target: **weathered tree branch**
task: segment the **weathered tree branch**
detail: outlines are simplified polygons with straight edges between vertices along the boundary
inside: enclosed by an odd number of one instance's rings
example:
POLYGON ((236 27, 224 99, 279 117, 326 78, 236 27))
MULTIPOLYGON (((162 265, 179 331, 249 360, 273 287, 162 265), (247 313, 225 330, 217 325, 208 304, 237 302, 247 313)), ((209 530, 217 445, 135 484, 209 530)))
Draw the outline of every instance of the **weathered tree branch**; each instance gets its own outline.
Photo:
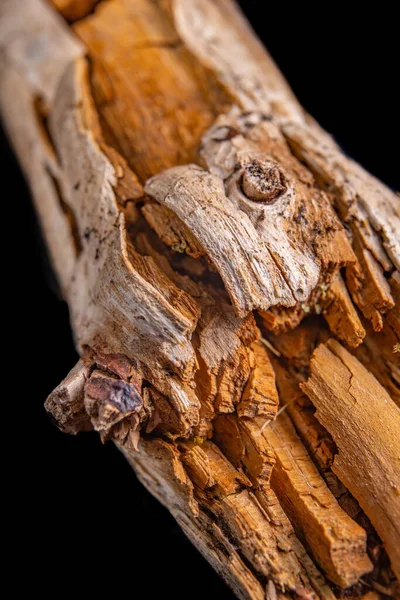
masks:
POLYGON ((62 430, 73 434, 95 428, 103 441, 115 440, 145 486, 169 509, 185 532, 241 599, 362 597, 376 600, 383 591, 395 595, 399 574, 400 470, 399 310, 400 302, 400 198, 347 157, 298 104, 286 82, 231 0, 24 0, 3 0, 0 6, 0 43, 3 59, 0 69, 0 110, 31 189, 56 274, 69 308, 80 361, 45 403, 62 430), (332 336, 348 345, 346 351, 332 336))

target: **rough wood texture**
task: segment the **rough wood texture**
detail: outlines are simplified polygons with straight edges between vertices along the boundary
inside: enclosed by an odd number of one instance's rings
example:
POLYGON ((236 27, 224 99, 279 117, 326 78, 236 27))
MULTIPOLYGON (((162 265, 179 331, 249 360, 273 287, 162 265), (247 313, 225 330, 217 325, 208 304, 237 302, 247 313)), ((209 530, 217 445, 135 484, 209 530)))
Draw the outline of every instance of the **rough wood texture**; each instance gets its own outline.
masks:
POLYGON ((332 435, 338 447, 338 453, 334 458, 332 469, 355 497, 371 520, 384 543, 391 560, 392 567, 396 574, 400 574, 400 411, 383 388, 371 374, 335 340, 331 340, 325 345, 321 345, 315 350, 311 362, 311 378, 300 387, 309 395, 317 409, 316 416, 332 435))
POLYGON ((264 435, 274 450, 276 458, 276 465, 272 472, 271 486, 281 500, 283 508, 290 518, 301 539, 305 540, 313 555, 332 581, 345 588, 357 582, 360 576, 371 570, 372 566, 365 553, 366 543, 366 532, 353 521, 339 506, 320 475, 295 431, 290 419, 286 414, 282 413, 275 422, 264 429, 264 435))
POLYGON ((241 599, 336 598, 395 594, 396 583, 382 548, 382 540, 398 575, 398 441, 399 365, 399 198, 346 157, 303 111, 277 69, 231 0, 23 0, 3 0, 0 5, 0 107, 4 122, 29 183, 62 292, 69 305, 77 349, 82 356, 77 365, 46 401, 46 408, 66 433, 96 429, 103 441, 114 440, 145 485, 171 512, 190 538, 241 599), (312 351, 331 334, 347 343, 358 360, 333 341, 317 349, 309 366, 312 351), (318 410, 299 388, 301 382, 318 410))

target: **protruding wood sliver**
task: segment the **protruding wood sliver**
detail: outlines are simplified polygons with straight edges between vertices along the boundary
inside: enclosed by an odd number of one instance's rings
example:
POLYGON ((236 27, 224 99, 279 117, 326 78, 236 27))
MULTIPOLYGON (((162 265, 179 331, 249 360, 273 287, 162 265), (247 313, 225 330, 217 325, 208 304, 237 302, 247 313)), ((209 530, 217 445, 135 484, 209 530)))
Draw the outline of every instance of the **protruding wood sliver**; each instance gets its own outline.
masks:
POLYGON ((301 387, 310 397, 317 409, 316 416, 332 435, 338 447, 338 453, 333 461, 332 469, 358 501, 381 537, 391 561, 392 567, 398 577, 400 573, 400 411, 385 390, 371 374, 335 340, 331 340, 325 345, 321 345, 315 350, 311 362, 311 377, 301 387))
POLYGON ((353 347, 359 346, 362 342, 365 336, 365 330, 362 324, 355 308, 352 303, 344 281, 340 274, 338 274, 325 294, 323 314, 328 323, 332 333, 336 334, 340 339, 346 342, 353 347))
POLYGON ((275 459, 273 451, 262 434, 263 421, 258 422, 248 419, 238 419, 236 415, 221 415, 213 421, 214 433, 214 441, 221 449, 230 462, 237 468, 243 469, 251 481, 255 489, 260 490, 270 489, 269 483, 271 474, 275 463, 275 459))
POLYGON ((341 587, 346 588, 356 583, 361 576, 373 569, 366 552, 366 532, 342 510, 313 463, 295 430, 288 415, 282 412, 276 420, 264 428, 263 434, 275 452, 276 464, 271 477, 271 486, 280 500, 285 511, 290 518, 298 535, 306 544, 314 558, 329 579, 341 587))
POLYGON ((238 416, 269 421, 275 418, 278 409, 279 401, 275 383, 275 375, 267 353, 264 346, 260 341, 256 341, 251 346, 249 351, 250 355, 250 375, 240 401, 236 409, 238 416))
POLYGON ((317 124, 310 121, 307 125, 291 122, 284 124, 282 130, 293 150, 309 167, 316 177, 330 192, 341 217, 350 226, 353 236, 353 243, 359 264, 349 270, 349 288, 354 301, 366 317, 372 321, 374 329, 378 331, 382 329, 382 315, 393 306, 393 299, 383 273, 389 271, 394 267, 399 269, 400 259, 400 245, 398 233, 400 229, 400 202, 395 193, 343 154, 330 136, 323 131, 317 124))
POLYGON ((93 427, 84 404, 84 388, 90 372, 88 365, 81 358, 67 376, 48 397, 45 403, 46 411, 51 414, 59 428, 66 433, 75 434, 81 431, 90 431, 93 427))
POLYGON ((196 393, 201 403, 200 414, 200 422, 196 430, 197 435, 202 437, 210 435, 214 417, 222 413, 233 413, 241 398, 251 372, 248 347, 259 335, 253 315, 250 314, 243 318, 238 317, 235 313, 232 306, 209 295, 205 289, 200 300, 201 314, 197 330, 197 335, 193 341, 199 366, 198 370, 195 375, 196 393))
POLYGON ((205 442, 202 447, 184 450, 182 460, 188 467, 190 476, 194 483, 195 494, 200 504, 213 513, 217 521, 223 522, 230 537, 237 546, 239 551, 254 568, 265 576, 272 579, 277 589, 283 592, 288 589, 294 592, 301 587, 308 588, 307 593, 312 597, 313 591, 305 571, 298 560, 291 543, 282 527, 273 523, 265 515, 257 499, 248 489, 250 482, 237 471, 211 442, 205 442), (219 484, 215 490, 215 482, 219 484))

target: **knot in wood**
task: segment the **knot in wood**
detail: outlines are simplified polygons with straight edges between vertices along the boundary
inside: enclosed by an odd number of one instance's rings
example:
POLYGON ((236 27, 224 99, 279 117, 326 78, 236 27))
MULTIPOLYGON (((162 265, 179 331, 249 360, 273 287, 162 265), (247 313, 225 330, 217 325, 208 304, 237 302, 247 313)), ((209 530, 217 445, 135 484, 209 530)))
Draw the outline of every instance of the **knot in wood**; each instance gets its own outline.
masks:
POLYGON ((242 177, 242 190, 248 199, 258 202, 262 202, 270 204, 276 201, 287 189, 286 178, 279 165, 271 161, 256 159, 246 165, 242 177))

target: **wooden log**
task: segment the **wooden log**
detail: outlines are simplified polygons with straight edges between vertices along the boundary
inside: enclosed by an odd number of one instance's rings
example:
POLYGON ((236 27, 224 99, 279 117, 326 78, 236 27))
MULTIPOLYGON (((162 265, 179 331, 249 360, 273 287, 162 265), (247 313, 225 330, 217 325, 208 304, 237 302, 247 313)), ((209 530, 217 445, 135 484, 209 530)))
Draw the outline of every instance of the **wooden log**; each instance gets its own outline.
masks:
MULTIPOLYGON (((321 452, 314 451, 315 417, 302 428, 304 447, 287 424, 282 434, 291 440, 281 448, 273 435, 279 400, 273 366, 261 339, 260 323, 273 332, 290 331, 271 343, 277 353, 285 352, 287 371, 304 381, 309 364, 308 327, 295 328, 310 313, 324 313, 333 333, 356 348, 365 364, 377 353, 376 335, 386 337, 383 361, 371 367, 391 393, 396 389, 397 364, 389 352, 390 340, 398 339, 399 198, 347 158, 303 111, 278 70, 231 0, 106 0, 3 0, 0 6, 0 43, 3 59, 0 69, 0 111, 31 188, 53 265, 69 308, 80 361, 45 403, 63 431, 98 430, 102 440, 114 439, 148 489, 169 508, 180 525, 241 599, 336 598, 338 586, 356 585, 346 595, 366 593, 374 575, 359 577, 369 569, 364 532, 338 506, 310 461, 321 459, 321 452), (328 503, 324 510, 315 509, 294 474, 300 463, 289 457, 293 473, 284 472, 285 456, 291 443, 296 446, 319 501, 328 503), (341 527, 343 545, 333 543, 333 528, 341 527), (361 322, 357 308, 370 323, 361 322)), ((393 490, 381 511, 372 515, 365 490, 366 470, 348 473, 339 468, 336 472, 372 519, 399 574, 390 521, 398 516, 393 490)), ((331 436, 348 436, 348 423, 364 424, 365 432, 356 439, 362 458, 371 452, 371 435, 386 445, 385 425, 393 411, 374 379, 368 392, 377 395, 383 421, 362 418, 360 406, 347 402, 348 420, 331 436)), ((381 473, 391 468, 393 458, 383 454, 381 473)), ((357 360, 341 354, 341 369, 357 360)), ((312 333, 314 346, 327 333, 312 333)), ((389 575, 385 589, 393 588, 389 575)))

